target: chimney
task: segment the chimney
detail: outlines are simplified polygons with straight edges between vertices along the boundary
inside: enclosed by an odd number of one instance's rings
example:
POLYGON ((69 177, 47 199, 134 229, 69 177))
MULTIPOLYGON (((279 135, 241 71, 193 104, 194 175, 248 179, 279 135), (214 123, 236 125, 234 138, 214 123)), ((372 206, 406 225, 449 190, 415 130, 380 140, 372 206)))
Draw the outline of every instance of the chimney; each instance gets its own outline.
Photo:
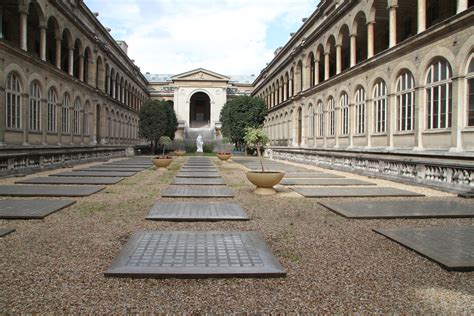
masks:
POLYGON ((124 41, 117 41, 117 43, 120 47, 125 53, 126 54, 128 55, 128 46, 126 42, 124 41))

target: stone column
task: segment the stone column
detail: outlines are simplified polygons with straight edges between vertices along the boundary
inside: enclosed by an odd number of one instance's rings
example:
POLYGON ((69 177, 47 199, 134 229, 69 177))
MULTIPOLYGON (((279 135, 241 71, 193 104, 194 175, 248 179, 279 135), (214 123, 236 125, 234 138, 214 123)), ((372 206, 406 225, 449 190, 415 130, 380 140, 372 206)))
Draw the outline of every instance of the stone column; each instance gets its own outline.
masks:
POLYGON ((464 122, 465 118, 464 113, 468 113, 466 111, 465 102, 461 101, 465 99, 465 95, 463 87, 464 85, 460 83, 465 80, 463 78, 456 77, 452 79, 452 111, 451 134, 451 146, 449 150, 453 152, 458 152, 462 151, 462 129, 466 123, 464 122))
MULTIPOLYGON (((4 145, 5 145, 5 135, 6 121, 5 119, 1 119, 0 122, 0 147, 4 145)), ((6 113, 5 109, 6 105, 6 102, 0 102, 0 113, 6 113)), ((0 100, 5 100, 6 97, 5 96, 6 93, 4 89, 0 89, 0 100)), ((4 73, 0 74, 0 78, 1 82, 4 82, 3 74, 4 73)))
MULTIPOLYGON (((3 39, 4 38, 3 31, 3 8, 0 4, 0 39, 3 39)), ((2 113, 4 113, 3 111, 2 113)))
POLYGON ((74 48, 71 48, 70 46, 68 53, 69 51, 68 61, 69 65, 69 69, 68 71, 69 75, 73 76, 74 74, 74 48))
POLYGON ((421 32, 425 31, 426 27, 426 0, 417 0, 418 2, 417 8, 418 16, 417 18, 418 22, 417 29, 417 33, 421 33, 421 32))
POLYGON ((62 104, 58 103, 56 108, 57 122, 58 141, 58 145, 61 145, 62 143, 62 104))
POLYGON ((40 59, 44 61, 46 61, 46 26, 42 26, 44 25, 40 26, 40 59))
POLYGON ((468 0, 458 0, 457 5, 457 12, 458 14, 468 9, 468 0))
POLYGON ((61 69, 61 39, 60 37, 55 39, 56 41, 56 48, 55 46, 56 55, 55 53, 56 57, 55 64, 58 69, 61 69))
POLYGON ((354 67, 356 65, 357 59, 356 61, 357 43, 357 34, 351 34, 350 37, 350 67, 354 67))
POLYGON ((397 43, 397 6, 392 5, 389 9, 389 48, 394 47, 397 43))
POLYGON ((389 94, 387 97, 387 110, 386 114, 387 134, 387 148, 389 149, 393 148, 393 135, 396 129, 396 124, 397 118, 395 114, 396 114, 396 94, 389 94))
POLYGON ((80 81, 84 81, 84 55, 82 54, 79 55, 78 68, 78 78, 80 81))
POLYGON ((373 100, 371 99, 366 99, 365 114, 365 129, 366 139, 367 143, 366 144, 367 148, 371 148, 371 139, 374 129, 374 107, 373 100))
POLYGON ((325 60, 325 80, 329 79, 330 73, 330 53, 326 53, 324 54, 325 60))
POLYGON ((29 124, 28 120, 29 100, 29 95, 25 93, 21 93, 21 106, 22 104, 21 111, 21 116, 22 114, 21 121, 21 127, 23 131, 23 145, 28 145, 28 140, 29 124))
POLYGON ((336 74, 337 74, 341 73, 342 69, 342 44, 337 44, 336 47, 336 74))
POLYGON ((350 103, 348 106, 348 108, 349 114, 348 112, 349 119, 348 117, 349 124, 348 129, 349 135, 349 148, 353 148, 353 138, 355 126, 355 117, 354 104, 350 103))
POLYGON ((425 118, 425 91, 423 87, 415 87, 415 100, 418 100, 415 102, 414 117, 415 115, 414 126, 414 136, 415 134, 414 150, 423 150, 423 143, 422 134, 425 128, 424 124, 425 118))
POLYGON ((114 98, 116 97, 116 85, 115 80, 113 77, 111 80, 111 97, 114 98))
POLYGON ((23 50, 27 51, 27 11, 25 10, 20 10, 19 15, 20 13, 20 48, 23 50))
POLYGON ((289 79, 289 85, 290 97, 294 96, 294 91, 293 87, 294 87, 293 83, 293 79, 289 79))
POLYGON ((47 144, 47 140, 48 120, 48 103, 47 99, 42 99, 41 102, 41 119, 42 139, 42 144, 45 145, 47 144))
POLYGON ((372 21, 367 23, 367 42, 368 48, 367 46, 368 52, 367 57, 368 59, 374 56, 374 26, 375 22, 372 21))
POLYGON ((319 72, 319 65, 320 61, 319 60, 315 60, 314 66, 315 72, 315 77, 314 84, 316 85, 320 83, 319 72))
POLYGON ((288 100, 288 93, 287 88, 286 90, 287 84, 289 82, 284 81, 283 86, 283 99, 284 101, 288 100))
POLYGON ((329 119, 328 116, 327 106, 325 107, 323 107, 322 116, 323 114, 323 147, 326 148, 327 146, 327 135, 329 131, 328 128, 329 124, 328 119, 329 119))
POLYGON ((338 148, 339 146, 339 138, 341 130, 340 131, 342 122, 341 117, 341 109, 339 105, 337 106, 335 106, 335 113, 334 111, 335 119, 334 133, 335 141, 335 148, 338 148))

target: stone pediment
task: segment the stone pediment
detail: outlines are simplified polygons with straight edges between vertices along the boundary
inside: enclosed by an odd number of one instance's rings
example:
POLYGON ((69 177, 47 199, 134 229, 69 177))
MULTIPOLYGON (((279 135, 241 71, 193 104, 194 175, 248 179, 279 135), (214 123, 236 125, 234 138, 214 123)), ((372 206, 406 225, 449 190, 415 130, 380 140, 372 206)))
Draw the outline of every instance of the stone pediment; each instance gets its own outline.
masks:
POLYGON ((201 68, 173 76, 172 79, 174 81, 216 81, 227 82, 231 79, 230 78, 226 76, 201 68))

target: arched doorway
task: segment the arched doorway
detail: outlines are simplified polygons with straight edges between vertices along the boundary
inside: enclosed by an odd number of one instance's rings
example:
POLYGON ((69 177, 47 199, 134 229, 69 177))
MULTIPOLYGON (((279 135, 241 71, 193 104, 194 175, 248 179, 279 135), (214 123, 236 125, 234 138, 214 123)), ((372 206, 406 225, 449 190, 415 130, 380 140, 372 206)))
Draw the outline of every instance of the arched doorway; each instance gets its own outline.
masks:
POLYGON ((302 140, 302 108, 299 108, 298 111, 297 136, 297 145, 300 146, 301 146, 302 140))
POLYGON ((209 96, 205 93, 201 92, 197 92, 191 97, 190 102, 190 114, 189 123, 191 128, 202 128, 210 126, 210 108, 211 108, 209 96))

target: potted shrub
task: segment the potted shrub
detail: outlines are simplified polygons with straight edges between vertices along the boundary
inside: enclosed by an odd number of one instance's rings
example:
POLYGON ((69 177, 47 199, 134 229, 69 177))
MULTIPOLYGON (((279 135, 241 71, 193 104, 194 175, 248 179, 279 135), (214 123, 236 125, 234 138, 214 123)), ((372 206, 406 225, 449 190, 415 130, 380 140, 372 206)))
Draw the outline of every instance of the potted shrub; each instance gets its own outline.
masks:
POLYGON ((184 140, 180 139, 176 139, 175 142, 176 147, 175 152, 176 156, 180 157, 185 155, 186 154, 186 150, 184 148, 184 140))
POLYGON ((264 169, 263 158, 260 147, 264 145, 270 140, 262 128, 247 128, 245 134, 244 139, 247 144, 256 146, 257 154, 259 158, 261 166, 261 171, 248 171, 246 175, 249 181, 257 187, 254 193, 261 195, 271 195, 276 193, 276 190, 272 187, 277 184, 281 181, 284 176, 284 172, 276 171, 267 171, 264 169))
POLYGON ((230 140, 227 138, 223 138, 222 140, 223 150, 217 152, 217 157, 222 161, 226 161, 230 159, 231 155, 231 151, 229 150, 230 144, 230 140))
POLYGON ((171 164, 173 160, 171 156, 167 156, 165 155, 165 151, 166 147, 173 143, 170 137, 166 136, 161 136, 158 143, 162 146, 163 150, 162 154, 163 155, 154 157, 152 160, 155 166, 159 169, 167 169, 167 167, 171 164))

